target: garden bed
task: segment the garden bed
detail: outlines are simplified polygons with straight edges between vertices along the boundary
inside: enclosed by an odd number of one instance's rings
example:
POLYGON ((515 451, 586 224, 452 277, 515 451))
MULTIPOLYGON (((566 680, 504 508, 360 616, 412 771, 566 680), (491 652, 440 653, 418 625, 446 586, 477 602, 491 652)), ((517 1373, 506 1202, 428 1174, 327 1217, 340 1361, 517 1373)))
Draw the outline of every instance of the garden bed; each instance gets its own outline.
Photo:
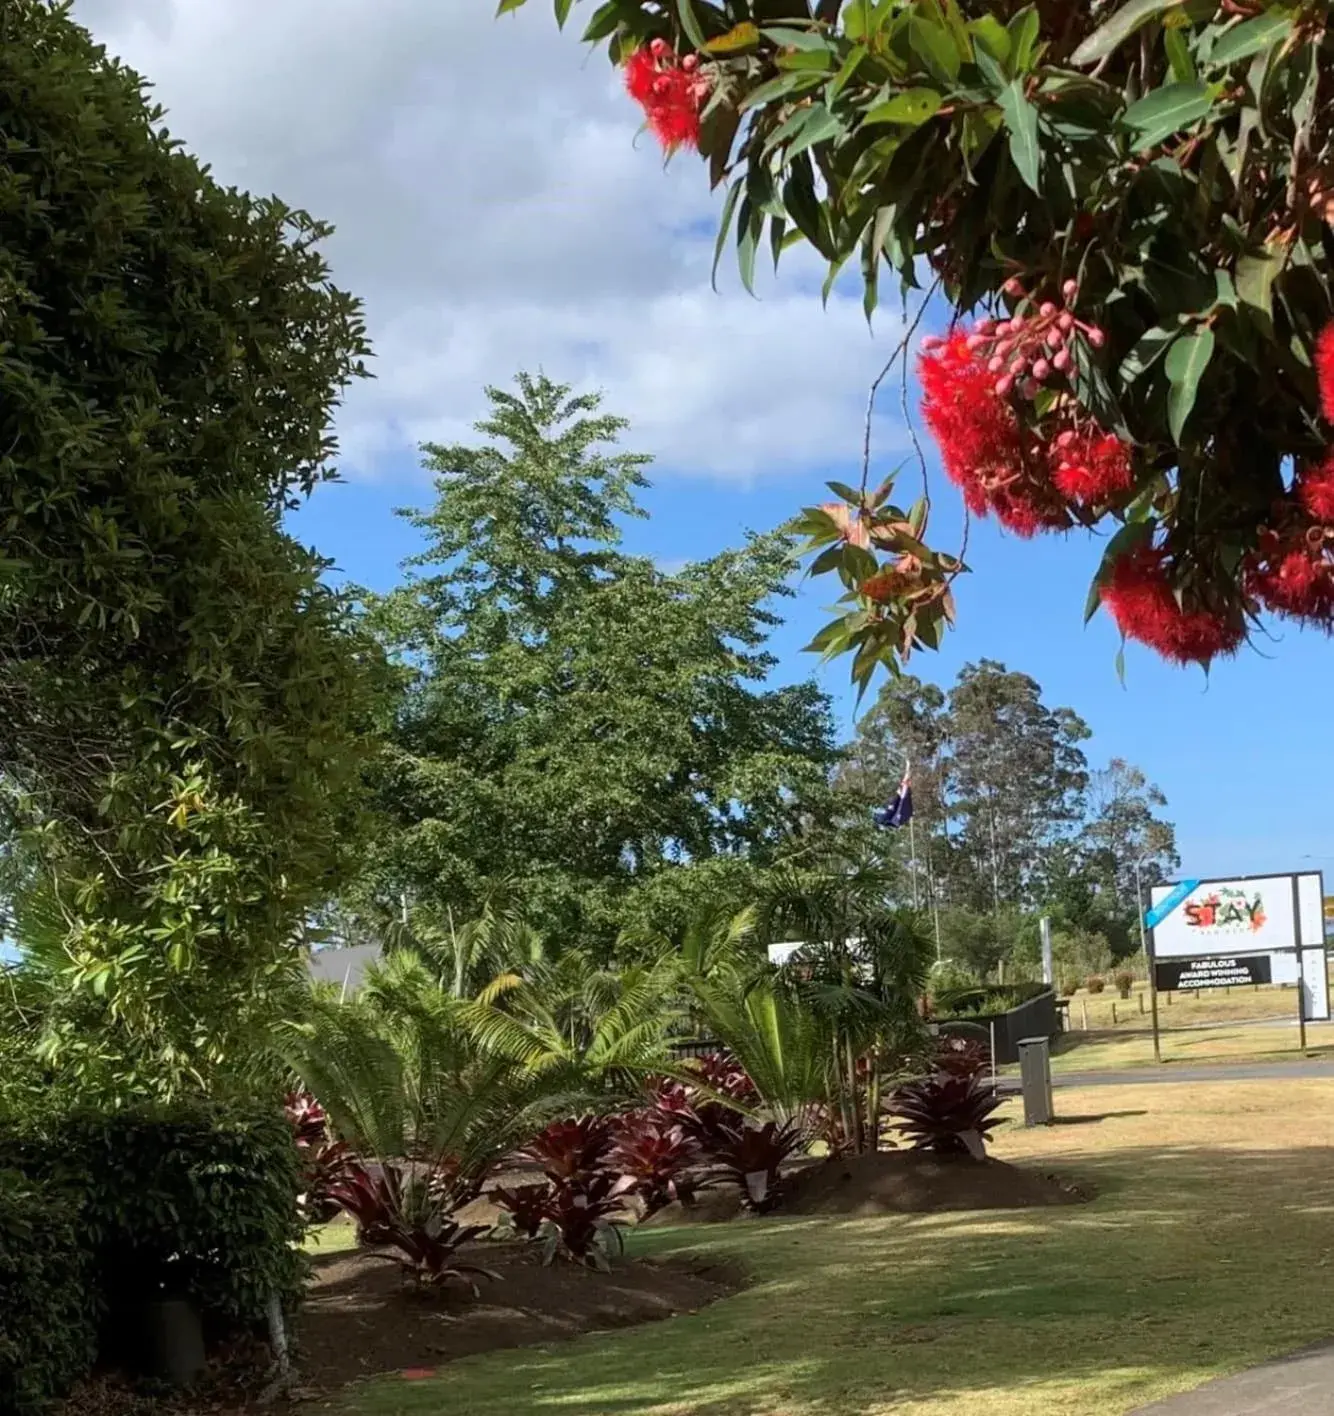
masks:
MULTIPOLYGON (((1016 1209, 1084 1203, 1093 1197, 1089 1192, 1050 1174, 1027 1170, 996 1160, 976 1161, 966 1156, 940 1156, 921 1151, 893 1150, 802 1165, 789 1175, 787 1191, 774 1209, 774 1214, 875 1216, 885 1214, 1016 1209)), ((705 1191, 691 1207, 671 1205, 646 1222, 654 1226, 719 1223, 745 1217, 736 1189, 705 1191)))
MULTIPOLYGON (((464 1284, 419 1291, 405 1281, 397 1265, 356 1250, 317 1258, 308 1296, 293 1332, 299 1384, 291 1395, 298 1406, 332 1404, 342 1388, 359 1379, 401 1373, 405 1380, 423 1379, 451 1360, 484 1352, 560 1341, 587 1332, 632 1326, 699 1309, 743 1287, 744 1277, 736 1267, 703 1259, 621 1260, 606 1274, 565 1262, 543 1267, 538 1245, 482 1242, 466 1250, 466 1259, 499 1274, 499 1282, 478 1278, 480 1297, 474 1298, 464 1284)), ((292 1408, 289 1401, 261 1408, 251 1395, 262 1386, 262 1370, 241 1357, 214 1371, 210 1388, 190 1397, 166 1397, 156 1402, 116 1381, 99 1380, 86 1384, 66 1406, 63 1416, 259 1416, 292 1408)))

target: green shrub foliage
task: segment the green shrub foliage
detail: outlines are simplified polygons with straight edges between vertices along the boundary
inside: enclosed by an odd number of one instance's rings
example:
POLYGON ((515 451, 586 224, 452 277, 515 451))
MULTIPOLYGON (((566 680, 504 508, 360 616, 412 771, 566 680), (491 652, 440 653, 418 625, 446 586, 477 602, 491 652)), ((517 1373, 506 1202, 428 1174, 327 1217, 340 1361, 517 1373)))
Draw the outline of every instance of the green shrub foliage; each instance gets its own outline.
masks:
POLYGON ((86 1280, 87 1264, 77 1204, 35 1186, 21 1174, 0 1170, 0 1324, 0 1411, 21 1416, 39 1410, 49 1398, 61 1395, 91 1364, 94 1341, 94 1312, 86 1280))
POLYGON ((248 1113, 201 1102, 110 1113, 59 1113, 0 1124, 0 1167, 13 1169, 76 1208, 79 1237, 87 1251, 89 1287, 103 1316, 161 1294, 193 1298, 216 1327, 261 1321, 269 1295, 276 1292, 290 1306, 299 1295, 303 1261, 297 1244, 303 1231, 298 1213, 299 1163, 290 1128, 279 1110, 248 1113))

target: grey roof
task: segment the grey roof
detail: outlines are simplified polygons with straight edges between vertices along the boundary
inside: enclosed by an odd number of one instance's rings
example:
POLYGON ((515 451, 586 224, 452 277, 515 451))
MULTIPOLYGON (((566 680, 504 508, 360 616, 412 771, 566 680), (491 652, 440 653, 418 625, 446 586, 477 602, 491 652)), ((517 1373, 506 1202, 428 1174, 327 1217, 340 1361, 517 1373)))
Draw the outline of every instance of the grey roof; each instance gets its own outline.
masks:
POLYGON ((329 948, 313 952, 310 958, 310 969, 313 980, 333 983, 351 993, 359 988, 370 965, 379 960, 380 950, 377 945, 368 944, 336 948, 329 948))

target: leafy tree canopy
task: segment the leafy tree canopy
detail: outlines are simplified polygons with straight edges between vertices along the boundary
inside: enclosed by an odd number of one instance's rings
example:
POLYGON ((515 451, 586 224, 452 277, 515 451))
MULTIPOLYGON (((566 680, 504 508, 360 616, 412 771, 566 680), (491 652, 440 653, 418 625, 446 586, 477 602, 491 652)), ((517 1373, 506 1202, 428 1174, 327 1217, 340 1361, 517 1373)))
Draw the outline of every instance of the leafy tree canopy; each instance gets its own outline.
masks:
POLYGON ((399 667, 402 689, 373 786, 385 823, 363 884, 365 899, 391 910, 404 893, 418 906, 467 918, 497 881, 507 881, 549 938, 612 937, 624 917, 646 927, 663 922, 645 896, 671 916, 698 903, 674 881, 701 870, 711 885, 738 890, 746 869, 765 860, 822 801, 834 752, 828 702, 809 684, 765 689, 774 660, 764 646, 791 566, 789 542, 771 534, 672 574, 620 548, 620 519, 637 515, 646 459, 615 447, 625 423, 545 377, 519 376, 514 392, 490 389, 491 415, 478 425, 481 445, 425 448, 438 493, 434 508, 409 517, 428 539, 402 586, 384 597, 367 596, 367 620, 399 667))
POLYGON ((71 1006, 47 1041, 116 1055, 127 1086, 155 1071, 164 1087, 225 1055, 237 997, 254 998, 309 904, 334 884, 348 840, 345 793, 359 770, 353 742, 367 710, 369 649, 351 632, 346 604, 320 582, 324 564, 282 531, 281 514, 328 474, 330 417, 342 389, 361 372, 366 348, 358 303, 332 286, 317 246, 329 229, 278 201, 223 188, 168 134, 139 77, 106 56, 61 4, 16 0, 0 11, 0 107, 6 139, 0 165, 0 779, 9 846, 36 862, 48 979, 71 1006))
MULTIPOLYGON (((831 282, 850 259, 859 263, 869 316, 889 274, 908 292, 927 270, 957 315, 979 314, 923 357, 924 413, 972 512, 992 516, 1022 535, 1077 526, 1104 526, 1110 535, 1088 599, 1090 614, 1104 604, 1124 632, 1177 662, 1204 662, 1236 650, 1265 611, 1329 629, 1334 619, 1334 462, 1328 446, 1334 407, 1334 333, 1322 340, 1334 306, 1334 165, 1327 4, 1305 0, 710 0, 607 0, 592 13, 584 38, 607 44, 654 131, 669 148, 697 146, 725 197, 720 246, 733 228, 742 278, 749 284, 760 252, 805 241, 828 262, 831 282)), ((896 508, 892 485, 868 487, 864 469, 802 524, 849 592, 846 611, 819 642, 829 652, 854 652, 853 676, 864 685, 877 666, 938 645, 954 613, 949 585, 962 569, 957 555, 926 546, 925 508, 896 508)))

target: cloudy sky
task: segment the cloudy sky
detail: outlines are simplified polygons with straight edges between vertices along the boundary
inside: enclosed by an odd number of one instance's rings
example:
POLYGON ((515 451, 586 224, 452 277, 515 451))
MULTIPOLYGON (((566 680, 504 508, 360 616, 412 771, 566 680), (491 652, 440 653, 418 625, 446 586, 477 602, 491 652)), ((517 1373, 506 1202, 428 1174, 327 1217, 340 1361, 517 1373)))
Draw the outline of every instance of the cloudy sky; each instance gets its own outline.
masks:
MULTIPOLYGON (((768 529, 856 466, 867 386, 896 338, 897 319, 887 311, 868 332, 855 284, 843 286, 822 310, 816 266, 795 259, 753 299, 739 288, 727 255, 716 294, 709 280, 717 204, 698 161, 678 160, 666 170, 606 60, 555 29, 548 0, 496 21, 491 0, 76 0, 75 16, 154 84, 172 130, 226 182, 277 195, 337 225, 328 249, 338 282, 363 297, 376 350, 375 379, 355 390, 340 418, 345 484, 321 490, 296 526, 358 582, 387 586, 414 541, 392 510, 428 496, 415 451, 421 440, 463 440, 483 405, 483 389, 525 368, 605 392, 608 407, 633 421, 632 445, 656 457, 650 522, 631 531, 633 546, 673 562, 732 544, 745 528, 768 529)), ((965 661, 990 656, 1036 676, 1054 703, 1068 703, 1091 722, 1098 757, 1123 756, 1140 763, 1170 795, 1188 869, 1205 874, 1324 865, 1334 879, 1334 757, 1315 733, 1334 685, 1327 640, 1288 633, 1203 680, 1131 652, 1128 688, 1115 679, 1116 633, 1102 621, 1082 629, 1082 604, 1098 549, 1076 539, 1021 546, 985 527, 973 533, 958 635, 919 671, 947 682, 965 661)), ((777 642, 786 679, 814 672, 799 649, 819 622, 825 593, 806 588, 777 642)), ((876 460, 884 471, 901 461, 906 443, 894 395, 876 424, 876 460)), ((854 712, 842 665, 823 673, 847 727, 854 712)), ((945 489, 937 535, 948 544, 958 519, 945 489)))

